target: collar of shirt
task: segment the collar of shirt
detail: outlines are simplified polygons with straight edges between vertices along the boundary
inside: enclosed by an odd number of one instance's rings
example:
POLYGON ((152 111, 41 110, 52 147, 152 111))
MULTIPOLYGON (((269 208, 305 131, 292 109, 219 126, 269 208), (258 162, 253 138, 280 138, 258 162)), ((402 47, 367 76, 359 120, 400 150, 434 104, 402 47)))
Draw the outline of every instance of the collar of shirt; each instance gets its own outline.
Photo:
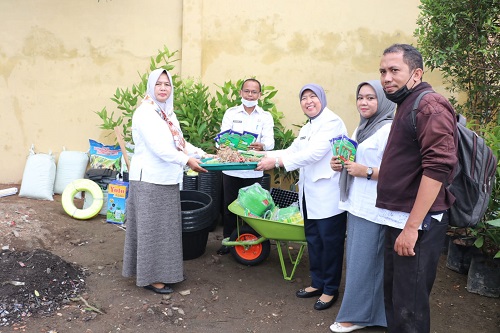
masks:
POLYGON ((243 104, 240 104, 238 110, 238 112, 241 112, 246 114, 251 115, 255 113, 260 114, 262 110, 258 105, 254 107, 254 108, 250 114, 245 110, 243 104))

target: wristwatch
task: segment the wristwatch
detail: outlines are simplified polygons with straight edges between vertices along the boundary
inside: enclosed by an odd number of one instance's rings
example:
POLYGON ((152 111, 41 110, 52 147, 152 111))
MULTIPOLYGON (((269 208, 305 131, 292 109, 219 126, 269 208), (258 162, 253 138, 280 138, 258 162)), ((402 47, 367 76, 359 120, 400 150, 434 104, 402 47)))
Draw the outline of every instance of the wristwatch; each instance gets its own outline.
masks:
POLYGON ((275 168, 280 168, 279 157, 276 157, 275 162, 275 168))
POLYGON ((367 176, 367 179, 370 180, 373 174, 373 170, 372 167, 368 167, 366 172, 367 176))

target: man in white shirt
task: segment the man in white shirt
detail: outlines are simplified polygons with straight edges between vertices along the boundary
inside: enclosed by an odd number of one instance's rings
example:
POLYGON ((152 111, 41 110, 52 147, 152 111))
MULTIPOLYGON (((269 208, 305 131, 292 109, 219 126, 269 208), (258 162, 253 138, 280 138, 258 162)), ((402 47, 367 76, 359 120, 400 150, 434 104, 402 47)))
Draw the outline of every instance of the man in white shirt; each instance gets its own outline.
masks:
MULTIPOLYGON (((274 147, 274 122, 271 114, 258 106, 258 101, 261 96, 261 85, 258 80, 251 78, 244 81, 241 88, 240 93, 242 100, 242 104, 231 108, 226 111, 223 118, 221 128, 221 132, 229 130, 243 134, 243 132, 249 132, 257 135, 257 140, 248 147, 249 150, 261 151, 272 150, 274 147)), ((236 229, 236 223, 237 219, 236 215, 230 212, 227 207, 237 198, 239 189, 253 184, 260 181, 263 176, 263 171, 245 170, 239 170, 235 171, 223 171, 223 204, 224 208, 223 219, 224 228, 223 233, 224 238, 230 237, 231 233, 236 229)), ((228 254, 230 250, 229 247, 223 246, 216 252, 221 255, 228 254)))

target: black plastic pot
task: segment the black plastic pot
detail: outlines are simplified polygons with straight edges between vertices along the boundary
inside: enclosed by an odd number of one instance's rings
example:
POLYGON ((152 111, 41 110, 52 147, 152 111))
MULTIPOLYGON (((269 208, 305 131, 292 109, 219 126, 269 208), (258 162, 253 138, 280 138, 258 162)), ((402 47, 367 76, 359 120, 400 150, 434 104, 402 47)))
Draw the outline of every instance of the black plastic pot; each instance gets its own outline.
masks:
POLYGON ((260 182, 261 187, 269 191, 271 186, 271 176, 269 174, 265 173, 264 174, 260 182))
POLYGON ((492 297, 500 297, 500 259, 494 259, 481 254, 475 254, 472 258, 468 274, 467 285, 467 290, 472 293, 476 293, 483 296, 492 297))
POLYGON ((198 190, 211 196, 212 200, 212 213, 211 222, 212 222, 210 231, 214 231, 216 227, 222 212, 222 171, 210 171, 206 173, 199 173, 198 178, 198 190))
POLYGON ((446 267, 452 270, 461 274, 467 274, 469 270, 470 265, 473 253, 474 253, 476 248, 473 245, 474 241, 472 238, 463 240, 464 245, 459 245, 454 242, 454 238, 450 238, 449 243, 447 258, 446 267))
POLYGON ((183 179, 183 190, 198 190, 198 176, 190 176, 185 173, 184 172, 183 179))
POLYGON ((183 256, 183 260, 189 260, 197 258, 204 254, 207 245, 208 235, 212 222, 212 199, 208 194, 198 191, 182 190, 184 191, 180 191, 182 218, 182 234, 183 256))

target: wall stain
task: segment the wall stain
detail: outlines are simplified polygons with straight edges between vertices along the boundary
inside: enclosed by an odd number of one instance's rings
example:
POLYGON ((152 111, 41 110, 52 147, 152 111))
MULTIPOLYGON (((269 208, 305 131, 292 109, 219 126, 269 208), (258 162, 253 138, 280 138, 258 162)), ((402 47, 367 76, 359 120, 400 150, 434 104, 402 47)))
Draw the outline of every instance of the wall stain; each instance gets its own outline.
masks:
POLYGON ((362 46, 355 52, 354 52, 349 65, 355 70, 360 72, 369 73, 374 71, 378 72, 381 57, 385 48, 395 43, 413 41, 413 36, 397 30, 391 33, 379 33, 375 34, 368 29, 364 28, 361 28, 350 33, 350 38, 356 42, 354 43, 362 46))
POLYGON ((299 31, 282 33, 276 31, 276 26, 279 26, 279 17, 270 16, 259 20, 248 19, 243 21, 236 27, 226 25, 219 19, 214 21, 213 26, 217 29, 207 29, 202 38, 202 77, 208 68, 223 54, 238 56, 243 53, 249 52, 260 56, 260 62, 264 65, 270 65, 278 62, 288 56, 308 56, 311 60, 330 63, 336 66, 348 66, 355 71, 363 73, 377 73, 381 54, 385 48, 393 43, 412 40, 412 36, 399 31, 388 33, 375 33, 366 27, 342 33, 330 32, 313 32, 303 33, 299 31))
POLYGON ((3 53, 1 54, 0 55, 0 76, 4 77, 7 86, 8 86, 8 82, 13 70, 17 65, 20 61, 18 57, 8 57, 3 53))
POLYGON ((64 43, 53 33, 39 26, 34 26, 31 31, 24 40, 24 44, 22 48, 22 54, 27 57, 44 57, 52 60, 61 59, 74 58, 78 56, 78 52, 77 49, 73 49, 69 50, 65 48, 64 43))
POLYGON ((308 35, 302 34, 298 32, 295 32, 291 38, 291 40, 287 42, 288 51, 291 53, 296 54, 298 55, 307 53, 310 46, 310 40, 308 35))
POLYGON ((278 15, 257 20, 253 19, 240 20, 239 26, 228 25, 220 19, 216 19, 213 23, 214 29, 210 28, 204 29, 202 39, 202 77, 207 69, 222 54, 226 54, 238 56, 243 53, 248 52, 260 57, 263 64, 269 64, 279 61, 281 57, 286 55, 283 46, 278 45, 278 41, 284 37, 276 32, 276 23, 279 19, 278 15))
POLYGON ((93 46, 91 41, 90 38, 87 38, 88 45, 89 49, 89 55, 95 64, 100 65, 104 65, 111 62, 112 60, 109 56, 105 56, 102 51, 98 48, 93 46))
POLYGON ((21 146, 26 147, 27 145, 27 141, 26 134, 27 132, 25 128, 23 113, 22 109, 20 105, 19 100, 18 98, 13 96, 12 99, 12 108, 14 112, 14 115, 19 125, 19 133, 23 133, 22 138, 23 145, 21 146))
POLYGON ((346 46, 341 34, 331 32, 323 33, 314 34, 318 39, 319 46, 311 51, 311 58, 321 61, 332 62, 338 63, 337 57, 342 57, 345 51, 346 46))
MULTIPOLYGON (((76 49, 70 49, 66 47, 64 41, 57 37, 54 33, 42 28, 35 26, 27 36, 24 41, 24 44, 22 48, 22 54, 28 58, 43 57, 55 61, 63 59, 72 59, 77 58, 90 57, 94 63, 100 66, 106 65, 113 62, 114 58, 106 54, 109 54, 108 46, 100 47, 95 47, 90 38, 86 38, 87 45, 87 49, 82 52, 80 48, 80 52, 76 49)), ((111 43, 113 48, 124 49, 124 40, 115 40, 111 43)), ((128 54, 133 57, 137 57, 129 52, 122 52, 122 54, 128 54)), ((17 62, 12 65, 17 65, 17 62)))
POLYGON ((229 26, 225 24, 220 19, 216 19, 213 24, 217 27, 222 27, 219 29, 203 29, 201 41, 202 41, 202 57, 201 62, 202 72, 201 76, 205 75, 205 71, 221 54, 225 53, 235 55, 239 54, 244 51, 242 44, 245 38, 243 37, 248 32, 248 28, 244 23, 232 31, 228 31, 229 26))

